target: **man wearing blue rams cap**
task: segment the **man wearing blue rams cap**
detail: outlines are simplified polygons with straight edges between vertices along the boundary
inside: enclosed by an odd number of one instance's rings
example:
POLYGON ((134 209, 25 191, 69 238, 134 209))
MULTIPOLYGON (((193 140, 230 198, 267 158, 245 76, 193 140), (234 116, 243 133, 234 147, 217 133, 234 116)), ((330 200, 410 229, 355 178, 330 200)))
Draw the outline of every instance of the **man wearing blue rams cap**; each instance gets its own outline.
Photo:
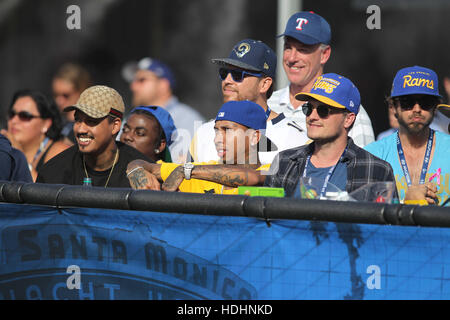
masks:
POLYGON ((443 204, 449 197, 450 165, 448 158, 450 151, 450 135, 436 131, 430 128, 437 106, 441 100, 438 88, 438 79, 436 74, 433 70, 418 66, 403 68, 397 72, 392 85, 391 98, 394 104, 395 116, 398 120, 399 128, 397 132, 365 147, 366 150, 387 161, 393 166, 397 188, 401 202, 403 199, 407 203, 431 204, 436 203, 443 204))
POLYGON ((143 161, 137 161, 130 163, 127 170, 130 183, 135 189, 149 189, 160 190, 160 183, 164 182, 162 189, 166 191, 175 191, 203 193, 237 194, 237 185, 258 185, 262 184, 264 176, 257 173, 258 170, 267 170, 269 165, 262 166, 258 157, 258 148, 262 145, 266 146, 272 144, 264 134, 267 121, 266 113, 257 103, 246 100, 244 101, 229 101, 222 105, 214 122, 215 137, 214 142, 216 150, 219 156, 219 161, 212 161, 208 163, 188 163, 181 166, 171 163, 154 164, 143 161))
MULTIPOLYGON (((304 144, 308 140, 301 126, 282 114, 275 113, 268 108, 267 101, 273 91, 276 68, 276 53, 263 42, 252 39, 245 39, 238 42, 233 48, 227 58, 212 59, 213 63, 219 66, 218 71, 221 83, 223 102, 248 100, 258 104, 267 114, 267 135, 277 146, 279 151, 304 144)), ((214 146, 214 121, 212 120, 202 125, 197 131, 191 145, 191 155, 194 161, 203 161, 218 160, 218 156, 214 146)), ((278 151, 264 152, 262 149, 259 155, 263 164, 271 163, 278 151)))
POLYGON ((275 159, 264 184, 270 187, 284 187, 287 196, 294 196, 299 190, 298 184, 301 177, 314 177, 324 181, 321 193, 326 193, 328 182, 349 193, 368 183, 386 181, 395 182, 391 165, 355 145, 348 133, 354 122, 360 108, 360 95, 358 90, 352 82, 345 77, 329 72, 318 77, 308 92, 301 92, 296 95, 296 99, 307 102, 302 106, 302 110, 306 117, 307 134, 309 138, 313 140, 311 144, 280 152, 278 156, 279 160, 275 159))
MULTIPOLYGON (((274 92, 268 103, 271 109, 279 113, 283 112, 288 117, 295 119, 302 124, 305 122, 305 116, 302 111, 301 107, 305 101, 300 101, 294 97, 300 92, 309 92, 315 81, 324 71, 324 67, 331 55, 331 30, 330 26, 326 20, 318 14, 304 11, 293 14, 289 19, 286 25, 285 32, 277 37, 284 36, 284 46, 282 62, 282 66, 289 81, 288 86, 274 92)), ((349 132, 349 136, 353 138, 355 144, 361 147, 375 140, 370 118, 362 105, 352 128, 349 132)))

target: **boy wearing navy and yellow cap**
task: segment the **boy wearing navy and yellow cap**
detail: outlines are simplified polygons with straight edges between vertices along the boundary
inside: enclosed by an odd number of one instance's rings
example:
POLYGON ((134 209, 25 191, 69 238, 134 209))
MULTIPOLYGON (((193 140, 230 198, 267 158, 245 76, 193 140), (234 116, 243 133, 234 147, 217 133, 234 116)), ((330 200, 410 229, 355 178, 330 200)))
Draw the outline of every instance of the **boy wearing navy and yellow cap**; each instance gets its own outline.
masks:
POLYGON ((307 136, 314 141, 311 144, 283 151, 275 158, 265 181, 265 186, 274 187, 283 187, 287 196, 295 196, 299 191, 299 181, 301 177, 313 177, 324 182, 321 193, 325 194, 329 186, 328 182, 349 193, 364 185, 374 182, 394 182, 393 170, 389 164, 357 146, 348 135, 358 113, 360 105, 360 95, 358 89, 349 79, 334 73, 328 73, 318 77, 309 92, 300 92, 294 97, 301 101, 308 101, 301 106, 306 118, 307 136))

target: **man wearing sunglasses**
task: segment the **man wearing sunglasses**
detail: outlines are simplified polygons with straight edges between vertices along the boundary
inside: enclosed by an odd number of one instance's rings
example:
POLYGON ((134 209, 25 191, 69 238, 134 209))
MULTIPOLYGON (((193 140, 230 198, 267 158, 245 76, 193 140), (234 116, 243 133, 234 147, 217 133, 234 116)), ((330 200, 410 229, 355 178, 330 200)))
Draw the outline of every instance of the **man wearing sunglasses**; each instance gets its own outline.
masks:
POLYGON ((307 136, 314 141, 308 145, 280 152, 271 167, 265 181, 265 185, 271 187, 284 187, 286 196, 291 197, 299 193, 299 181, 301 177, 314 177, 323 182, 322 193, 327 192, 328 182, 349 193, 366 184, 374 182, 388 181, 395 182, 393 172, 389 163, 377 158, 368 152, 358 147, 348 135, 360 108, 360 95, 358 90, 351 81, 344 77, 333 73, 329 73, 318 77, 309 92, 302 92, 296 95, 296 100, 307 101, 301 108, 306 118, 307 136))
MULTIPOLYGON (((301 123, 305 123, 305 118, 301 107, 304 102, 295 98, 295 95, 300 92, 308 92, 312 87, 315 81, 323 72, 324 67, 331 55, 331 30, 327 21, 319 15, 312 12, 298 12, 291 16, 286 25, 285 32, 277 37, 284 36, 284 48, 283 52, 282 65, 289 81, 288 86, 274 92, 272 96, 268 101, 270 108, 276 112, 285 114, 286 116, 294 119, 301 123)), ((371 121, 367 113, 361 105, 360 109, 353 126, 349 133, 356 145, 362 147, 374 141, 374 135, 371 121)))
MULTIPOLYGON (((271 111, 267 104, 267 100, 273 92, 276 69, 276 53, 263 42, 251 39, 244 39, 235 45, 227 58, 212 59, 213 63, 219 66, 218 73, 221 83, 223 102, 249 100, 259 105, 266 112, 267 120, 266 134, 277 147, 277 151, 260 150, 259 155, 262 164, 270 164, 277 153, 282 150, 305 144, 308 140, 306 136, 304 126, 280 114, 271 111)), ((196 162, 219 161, 214 144, 214 119, 200 126, 192 141, 190 151, 191 156, 196 162)))
POLYGON ((433 70, 418 66, 404 68, 398 71, 394 79, 390 98, 393 100, 395 116, 398 120, 399 128, 395 133, 365 147, 365 149, 377 156, 389 162, 393 168, 400 200, 406 203, 432 204, 437 203, 442 204, 449 198, 450 164, 448 158, 450 154, 450 135, 431 129, 430 125, 433 121, 436 109, 441 100, 438 88, 438 77, 433 70))

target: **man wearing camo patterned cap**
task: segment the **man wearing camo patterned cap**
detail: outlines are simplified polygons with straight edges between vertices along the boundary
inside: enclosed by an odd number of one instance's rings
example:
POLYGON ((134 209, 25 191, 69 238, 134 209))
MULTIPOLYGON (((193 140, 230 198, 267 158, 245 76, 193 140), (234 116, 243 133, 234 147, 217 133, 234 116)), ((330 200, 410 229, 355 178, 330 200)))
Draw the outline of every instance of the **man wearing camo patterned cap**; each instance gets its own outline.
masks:
POLYGON ((39 173, 36 182, 43 183, 82 185, 105 187, 130 187, 129 181, 126 176, 127 164, 133 160, 140 159, 153 162, 144 155, 135 149, 116 140, 116 136, 120 130, 124 111, 125 110, 123 100, 119 93, 115 90, 106 86, 97 85, 89 88, 84 91, 75 105, 64 108, 65 112, 75 110, 74 134, 77 144, 66 150, 46 163, 39 173))

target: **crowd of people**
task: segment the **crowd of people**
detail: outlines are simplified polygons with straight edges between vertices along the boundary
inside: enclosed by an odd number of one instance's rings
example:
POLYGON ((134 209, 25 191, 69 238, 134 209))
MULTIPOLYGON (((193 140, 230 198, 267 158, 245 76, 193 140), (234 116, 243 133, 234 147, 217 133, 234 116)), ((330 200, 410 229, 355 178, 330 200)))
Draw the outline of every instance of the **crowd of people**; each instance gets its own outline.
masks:
POLYGON ((102 85, 92 85, 89 73, 77 64, 63 65, 55 75, 52 82, 53 100, 36 91, 22 90, 15 93, 8 109, 8 126, 0 134, 0 161, 3 165, 0 174, 2 180, 109 187, 220 194, 238 194, 238 186, 259 186, 283 188, 287 197, 300 197, 300 178, 312 177, 321 181, 318 195, 323 196, 332 185, 348 193, 371 183, 386 182, 394 185, 393 197, 406 204, 429 204, 448 205, 450 194, 450 163, 444 155, 450 151, 450 106, 443 103, 436 71, 420 66, 400 68, 393 80, 391 93, 386 100, 391 129, 375 139, 370 118, 363 106, 357 86, 347 77, 334 73, 324 73, 325 64, 331 57, 331 30, 327 21, 315 12, 298 12, 289 17, 283 34, 284 44, 282 65, 290 84, 281 90, 274 91, 277 60, 275 52, 263 42, 253 39, 243 39, 233 46, 227 57, 210 60, 216 65, 221 85, 223 104, 218 109, 215 119, 208 121, 195 109, 180 102, 174 94, 175 78, 169 67, 161 61, 147 57, 127 68, 133 98, 131 111, 128 115, 122 97, 115 89, 102 85))

